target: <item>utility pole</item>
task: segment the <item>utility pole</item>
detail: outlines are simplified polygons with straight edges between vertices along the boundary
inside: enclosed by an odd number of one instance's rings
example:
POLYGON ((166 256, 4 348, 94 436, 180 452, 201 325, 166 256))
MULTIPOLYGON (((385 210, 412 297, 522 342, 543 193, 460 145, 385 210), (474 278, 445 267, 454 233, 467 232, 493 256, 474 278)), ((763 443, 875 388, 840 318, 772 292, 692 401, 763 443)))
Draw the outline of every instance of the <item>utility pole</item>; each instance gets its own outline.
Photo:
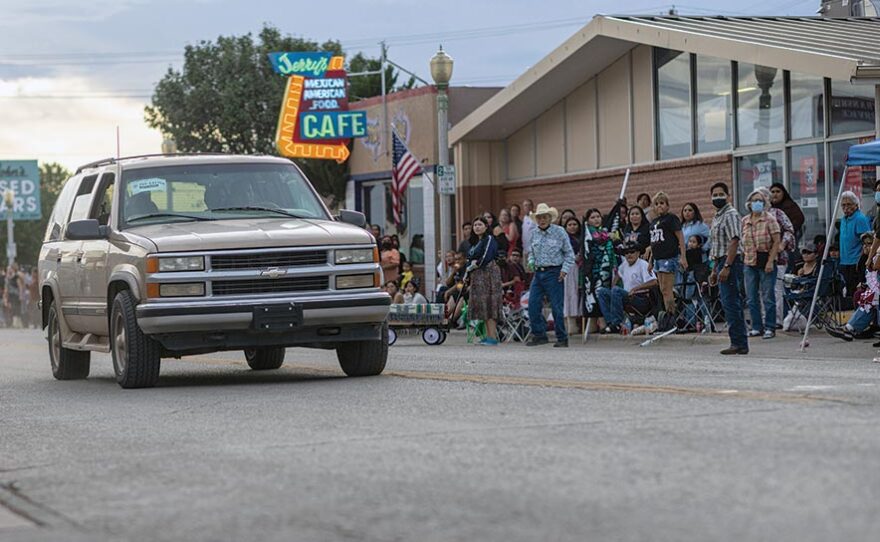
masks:
POLYGON ((385 155, 390 157, 391 145, 391 131, 387 101, 386 82, 387 50, 386 43, 384 40, 380 42, 381 52, 381 93, 383 110, 384 126, 383 124, 385 147, 385 155))

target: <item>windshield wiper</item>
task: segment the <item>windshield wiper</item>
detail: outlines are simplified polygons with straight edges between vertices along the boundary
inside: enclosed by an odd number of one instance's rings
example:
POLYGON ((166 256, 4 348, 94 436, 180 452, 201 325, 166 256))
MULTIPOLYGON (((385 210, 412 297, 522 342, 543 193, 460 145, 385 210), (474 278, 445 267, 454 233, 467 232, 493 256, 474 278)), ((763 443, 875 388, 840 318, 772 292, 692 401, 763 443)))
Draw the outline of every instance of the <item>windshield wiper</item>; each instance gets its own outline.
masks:
POLYGON ((144 219, 153 218, 171 217, 197 221, 206 221, 211 219, 206 217, 170 212, 159 212, 157 213, 151 213, 137 216, 127 219, 128 223, 144 219))
POLYGON ((225 211, 262 211, 275 213, 294 218, 311 218, 306 216, 300 215, 283 210, 269 207, 257 206, 234 206, 230 207, 225 207, 208 209, 212 212, 225 211))

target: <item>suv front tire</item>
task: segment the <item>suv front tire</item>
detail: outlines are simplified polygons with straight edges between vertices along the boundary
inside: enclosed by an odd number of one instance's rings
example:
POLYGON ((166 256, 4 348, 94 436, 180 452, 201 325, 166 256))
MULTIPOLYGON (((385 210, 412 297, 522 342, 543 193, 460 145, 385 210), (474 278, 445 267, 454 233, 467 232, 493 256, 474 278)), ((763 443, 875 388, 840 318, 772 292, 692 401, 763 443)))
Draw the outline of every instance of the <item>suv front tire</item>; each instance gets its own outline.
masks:
POLYGON ((386 365, 388 350, 388 327, 386 323, 381 326, 380 339, 341 343, 336 350, 339 363, 344 373, 349 377, 372 376, 381 374, 386 365))
POLYGON ((116 295, 113 304, 110 323, 111 347, 114 368, 119 385, 124 388, 142 388, 155 386, 159 378, 161 352, 160 345, 142 332, 137 323, 135 311, 136 303, 130 291, 124 290, 116 295))
POLYGON ((86 379, 90 371, 90 351, 80 351, 64 348, 62 344, 62 338, 57 305, 53 299, 49 308, 47 316, 47 327, 50 359, 53 376, 59 380, 65 380, 86 379))

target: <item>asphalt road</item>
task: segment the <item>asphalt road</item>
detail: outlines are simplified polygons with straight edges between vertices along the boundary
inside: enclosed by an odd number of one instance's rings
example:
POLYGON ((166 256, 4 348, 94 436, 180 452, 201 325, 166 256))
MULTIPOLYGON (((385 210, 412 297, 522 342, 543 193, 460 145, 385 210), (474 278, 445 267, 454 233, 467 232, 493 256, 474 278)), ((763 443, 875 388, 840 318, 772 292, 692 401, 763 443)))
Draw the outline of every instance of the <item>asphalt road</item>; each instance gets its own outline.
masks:
POLYGON ((880 537, 880 368, 870 345, 817 338, 803 355, 792 337, 755 342, 750 356, 727 358, 717 355, 725 340, 693 341, 679 336, 642 349, 631 341, 605 339, 568 349, 470 346, 458 335, 442 346, 426 347, 416 338, 403 338, 392 350, 385 375, 355 380, 343 376, 332 352, 290 349, 283 369, 263 374, 249 371, 239 352, 165 361, 157 389, 121 390, 114 381, 108 356, 93 354, 92 375, 86 381, 58 382, 51 377, 44 338, 36 331, 0 331, 0 540, 312 541, 335 540, 407 541, 668 540, 877 541, 880 537))

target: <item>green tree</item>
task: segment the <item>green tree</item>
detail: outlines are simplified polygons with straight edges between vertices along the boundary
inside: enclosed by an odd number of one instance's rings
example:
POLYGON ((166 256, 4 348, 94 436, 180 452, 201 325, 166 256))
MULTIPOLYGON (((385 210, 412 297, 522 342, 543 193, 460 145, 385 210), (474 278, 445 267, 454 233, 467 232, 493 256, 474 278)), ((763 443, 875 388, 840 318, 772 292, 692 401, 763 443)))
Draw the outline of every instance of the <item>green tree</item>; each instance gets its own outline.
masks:
MULTIPOLYGON (((144 110, 147 124, 174 138, 180 152, 206 152, 276 154, 275 135, 286 79, 274 72, 267 56, 270 52, 289 51, 329 51, 338 55, 343 53, 339 41, 327 41, 321 44, 307 39, 285 35, 272 26, 264 26, 255 40, 251 34, 240 36, 221 36, 215 42, 205 41, 185 48, 183 68, 179 71, 170 68, 156 86, 150 105, 144 110)), ((320 194, 334 205, 344 199, 347 164, 337 164, 333 161, 296 159, 296 163, 304 170, 320 194)), ((358 85, 361 98, 381 93, 380 83, 358 85)), ((371 61, 359 54, 354 68, 371 61)), ((396 75, 392 73, 392 80, 396 82, 396 75)))
MULTIPOLYGON (((17 261, 23 265, 36 265, 38 260, 44 234, 52 211, 63 184, 72 175, 67 169, 56 163, 47 163, 40 166, 41 219, 37 221, 15 221, 14 236, 17 247, 17 261)), ((7 234, 5 224, 0 224, 0 245, 3 251, 5 261, 5 248, 7 241, 7 234)))

